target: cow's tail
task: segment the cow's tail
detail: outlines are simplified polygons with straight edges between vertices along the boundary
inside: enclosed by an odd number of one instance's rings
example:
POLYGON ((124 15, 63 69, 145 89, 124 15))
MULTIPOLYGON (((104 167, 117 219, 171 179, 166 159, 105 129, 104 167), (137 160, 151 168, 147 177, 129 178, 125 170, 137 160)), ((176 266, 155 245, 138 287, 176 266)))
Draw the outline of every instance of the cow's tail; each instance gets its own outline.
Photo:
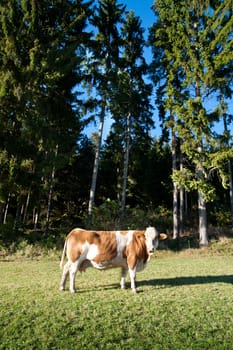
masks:
POLYGON ((63 251, 60 263, 60 269, 64 268, 63 267, 65 257, 67 244, 67 240, 65 240, 63 251))

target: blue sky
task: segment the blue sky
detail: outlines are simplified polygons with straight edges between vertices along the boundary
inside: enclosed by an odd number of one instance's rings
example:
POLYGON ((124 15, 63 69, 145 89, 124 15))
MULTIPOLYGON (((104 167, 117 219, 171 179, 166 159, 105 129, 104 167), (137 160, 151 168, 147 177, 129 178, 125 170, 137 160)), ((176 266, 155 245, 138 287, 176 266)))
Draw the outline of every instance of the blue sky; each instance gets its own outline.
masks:
MULTIPOLYGON (((119 3, 126 5, 126 10, 129 11, 131 10, 134 11, 135 15, 140 17, 142 22, 142 26, 145 30, 145 37, 147 40, 148 34, 148 30, 155 21, 155 17, 154 13, 151 8, 154 2, 153 0, 129 0, 121 1, 119 0, 119 3)), ((151 57, 151 53, 150 49, 145 49, 145 56, 147 61, 150 61, 151 57)))
POLYGON ((135 15, 140 16, 142 20, 142 24, 145 29, 151 26, 155 20, 155 17, 153 12, 151 9, 152 6, 154 1, 152 0, 127 0, 123 1, 124 0, 120 1, 119 2, 126 5, 127 6, 127 10, 133 10, 135 14, 135 15))

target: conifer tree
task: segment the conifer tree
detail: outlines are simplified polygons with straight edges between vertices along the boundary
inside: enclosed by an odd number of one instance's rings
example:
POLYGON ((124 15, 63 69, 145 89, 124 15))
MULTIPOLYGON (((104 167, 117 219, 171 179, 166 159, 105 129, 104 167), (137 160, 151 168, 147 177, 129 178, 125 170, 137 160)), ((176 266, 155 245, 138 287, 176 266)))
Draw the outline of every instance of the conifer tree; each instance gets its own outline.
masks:
MULTIPOLYGON (((99 127, 97 137, 95 157, 93 166, 92 183, 91 181, 88 211, 87 225, 90 226, 91 224, 95 195, 99 163, 99 162, 103 131, 105 117, 106 115, 109 98, 111 81, 113 78, 117 65, 119 53, 119 39, 118 25, 121 23, 123 14, 125 10, 125 6, 117 3, 117 0, 100 0, 97 6, 95 6, 93 15, 90 21, 97 31, 93 44, 92 51, 89 58, 89 64, 91 71, 87 68, 87 75, 90 75, 90 84, 94 86, 95 91, 98 97, 95 101, 98 113, 99 121, 99 127)), ((92 88, 91 91, 93 93, 92 88)))
MULTIPOLYGON (((205 104, 206 97, 215 91, 225 79, 222 72, 231 65, 232 25, 233 24, 231 1, 217 1, 213 2, 205 1, 182 1, 178 3, 172 0, 161 1, 157 0, 155 5, 160 25, 155 35, 159 40, 154 43, 163 54, 163 64, 166 68, 172 64, 173 72, 182 73, 182 87, 188 91, 188 96, 180 103, 172 103, 172 108, 177 117, 176 131, 182 141, 182 151, 195 166, 195 174, 186 169, 173 175, 173 179, 181 185, 185 185, 187 189, 197 189, 198 193, 199 223, 199 229, 200 245, 208 245, 206 202, 213 199, 214 190, 209 181, 209 172, 213 168, 211 164, 210 145, 212 138, 211 126, 220 117, 215 113, 209 113, 205 104), (161 41, 165 39, 165 44, 161 41)), ((173 92, 169 90, 169 85, 166 86, 166 92, 168 96, 176 96, 177 92, 172 83, 173 92)))
POLYGON ((110 109, 114 120, 112 128, 118 136, 118 140, 122 146, 124 156, 122 176, 121 196, 121 215, 124 216, 126 200, 126 193, 129 164, 130 151, 136 141, 143 143, 146 139, 150 139, 149 132, 153 124, 150 100, 151 90, 151 84, 145 82, 145 77, 148 72, 148 68, 144 56, 145 40, 143 34, 144 31, 142 27, 140 18, 134 15, 132 10, 127 15, 121 29, 122 49, 122 53, 117 76, 113 84, 110 109))

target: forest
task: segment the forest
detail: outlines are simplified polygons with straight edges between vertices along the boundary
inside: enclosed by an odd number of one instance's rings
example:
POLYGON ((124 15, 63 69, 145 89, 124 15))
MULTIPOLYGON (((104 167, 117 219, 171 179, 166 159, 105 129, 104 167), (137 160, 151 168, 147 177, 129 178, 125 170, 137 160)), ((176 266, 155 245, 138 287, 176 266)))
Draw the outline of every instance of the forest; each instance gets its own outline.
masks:
POLYGON ((154 24, 148 28, 143 28, 141 19, 132 11, 126 11, 125 1, 117 0, 2 0, 0 7, 0 243, 16 240, 23 236, 30 240, 54 240, 70 231, 74 227, 87 227, 95 229, 143 228, 152 225, 178 239, 187 230, 197 234, 200 245, 207 246, 213 227, 233 228, 233 155, 232 112, 233 74, 233 21, 232 0, 159 0, 151 1, 151 10, 154 14, 154 24), (145 50, 151 50, 151 63, 145 59, 145 50), (107 136, 103 135, 104 125, 111 122, 107 136), (159 136, 154 136, 153 129, 161 130, 159 136), (94 129, 90 136, 86 131, 88 126, 94 129))

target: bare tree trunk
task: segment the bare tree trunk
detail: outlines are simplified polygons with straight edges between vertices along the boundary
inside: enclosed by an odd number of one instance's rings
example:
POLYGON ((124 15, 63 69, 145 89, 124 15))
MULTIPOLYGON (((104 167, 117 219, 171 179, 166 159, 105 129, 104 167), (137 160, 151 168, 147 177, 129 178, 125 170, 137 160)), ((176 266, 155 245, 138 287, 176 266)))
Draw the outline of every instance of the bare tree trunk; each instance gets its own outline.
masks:
POLYGON ((207 222, 207 217, 206 202, 205 202, 203 194, 199 191, 198 192, 198 203, 199 221, 199 242, 201 246, 208 246, 208 241, 207 222))
POLYGON ((29 203, 30 201, 31 189, 29 189, 27 196, 27 197, 24 210, 23 217, 23 222, 25 225, 26 221, 27 215, 29 203))
POLYGON ((38 207, 33 209, 33 219, 34 229, 35 231, 38 227, 38 223, 40 218, 40 212, 41 210, 40 203, 38 203, 38 207))
POLYGON ((121 206, 121 220, 123 220, 125 211, 126 197, 126 189, 127 185, 128 169, 129 160, 130 144, 130 135, 131 129, 130 125, 131 119, 131 112, 129 112, 127 116, 126 135, 126 139, 124 157, 124 161, 123 180, 122 187, 121 206))
MULTIPOLYGON (((207 246, 208 244, 208 231, 207 226, 208 228, 207 219, 207 214, 206 201, 205 201, 203 193, 199 190, 198 191, 198 204, 199 224, 199 240, 200 246, 207 246)), ((197 174, 198 180, 202 181, 204 179, 203 166, 202 168, 201 157, 202 147, 199 147, 200 158, 200 162, 198 166, 197 167, 197 174)))
MULTIPOLYGON (((201 246, 207 246, 208 244, 208 239, 207 218, 207 211, 206 204, 203 193, 202 194, 199 190, 198 193, 198 204, 199 224, 199 242, 201 246)), ((197 166, 197 175, 199 180, 203 180, 204 178, 203 163, 202 157, 203 159, 203 149, 202 145, 201 145, 198 150, 199 154, 199 163, 197 166)), ((201 93, 200 89, 199 82, 200 81, 196 80, 195 90, 196 98, 202 99, 201 98, 201 93)), ((197 31, 197 26, 196 29, 197 31)))
POLYGON ((9 192, 7 199, 4 211, 3 220, 3 224, 5 224, 7 220, 7 216, 9 207, 10 198, 10 194, 9 192))
POLYGON ((55 176, 55 167, 53 167, 50 180, 50 183, 48 197, 47 211, 46 216, 45 231, 45 235, 49 234, 48 233, 50 220, 51 212, 52 203, 53 187, 53 183, 55 176))
MULTIPOLYGON (((179 237, 179 229, 178 210, 178 190, 177 185, 175 181, 173 181, 173 239, 178 239, 179 237)), ((174 129, 172 129, 172 172, 176 171, 177 169, 177 148, 176 137, 174 129)), ((173 119, 174 119, 174 117, 172 116, 173 119)), ((173 120, 173 122, 174 124, 174 120, 173 120)))
MULTIPOLYGON (((50 220, 51 212, 52 203, 53 189, 54 185, 55 171, 55 165, 53 165, 52 171, 50 179, 50 184, 49 188, 48 201, 46 217, 45 231, 45 235, 49 234, 48 233, 50 220)), ((58 151, 58 145, 56 145, 55 154, 55 158, 57 157, 58 151)))
MULTIPOLYGON (((231 214, 232 228, 233 226, 233 184, 232 167, 231 162, 232 161, 228 160, 228 165, 229 183, 229 192, 230 200, 231 214)), ((229 133, 227 125, 227 116, 224 112, 223 116, 224 130, 224 131, 227 136, 228 134, 226 141, 227 146, 229 147, 229 133)))
POLYGON ((92 179, 89 197, 88 213, 87 222, 87 227, 91 227, 92 216, 94 204, 96 187, 98 171, 99 163, 100 152, 101 148, 103 131, 105 114, 106 103, 104 101, 102 108, 100 116, 100 122, 98 132, 98 136, 97 140, 95 156, 93 168, 92 179))
POLYGON ((232 228, 233 226, 233 180, 232 171, 231 162, 232 161, 228 160, 228 165, 229 181, 229 188, 230 188, 229 192, 230 198, 231 214, 232 228))
POLYGON ((178 212, 178 192, 177 185, 174 181, 173 184, 173 239, 178 239, 179 237, 179 229, 178 212))
MULTIPOLYGON (((180 223, 179 228, 180 234, 184 232, 184 219, 185 201, 185 190, 183 186, 181 186, 180 191, 180 223)), ((181 153, 180 155, 180 169, 182 172, 183 168, 183 157, 181 153)))

